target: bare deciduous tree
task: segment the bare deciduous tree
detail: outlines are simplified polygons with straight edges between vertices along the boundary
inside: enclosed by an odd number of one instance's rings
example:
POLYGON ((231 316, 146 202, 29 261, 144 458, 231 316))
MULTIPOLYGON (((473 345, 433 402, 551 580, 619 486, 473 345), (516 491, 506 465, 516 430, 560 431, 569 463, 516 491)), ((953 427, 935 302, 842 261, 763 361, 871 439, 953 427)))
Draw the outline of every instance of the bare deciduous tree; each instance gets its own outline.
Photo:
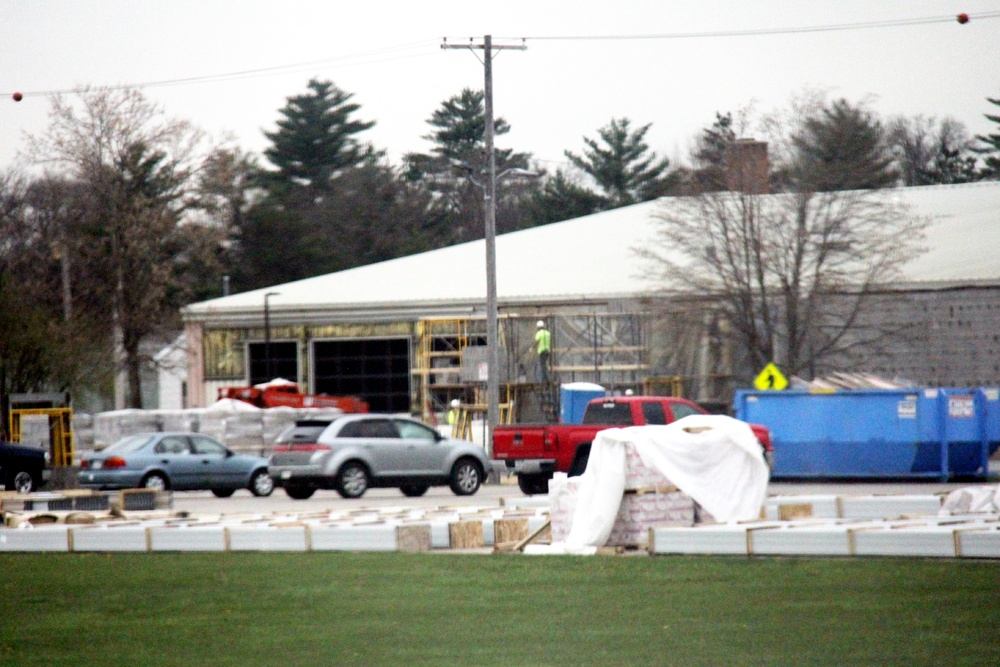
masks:
POLYGON ((912 216, 885 191, 791 192, 767 195, 726 192, 664 200, 657 216, 657 242, 635 251, 646 260, 653 275, 667 287, 680 293, 702 295, 723 310, 752 371, 774 360, 792 374, 808 371, 815 362, 847 353, 853 347, 873 344, 887 332, 857 326, 870 297, 879 287, 895 279, 903 265, 920 252, 925 221, 912 216))
POLYGON ((28 137, 29 153, 36 162, 60 170, 60 175, 84 186, 88 194, 85 235, 95 254, 82 288, 107 294, 114 333, 116 364, 124 380, 124 400, 117 399, 118 406, 141 407, 140 367, 143 361, 141 343, 176 318, 173 250, 181 218, 190 202, 196 153, 202 135, 185 122, 169 119, 137 89, 88 89, 72 97, 53 96, 48 128, 43 135, 28 137))

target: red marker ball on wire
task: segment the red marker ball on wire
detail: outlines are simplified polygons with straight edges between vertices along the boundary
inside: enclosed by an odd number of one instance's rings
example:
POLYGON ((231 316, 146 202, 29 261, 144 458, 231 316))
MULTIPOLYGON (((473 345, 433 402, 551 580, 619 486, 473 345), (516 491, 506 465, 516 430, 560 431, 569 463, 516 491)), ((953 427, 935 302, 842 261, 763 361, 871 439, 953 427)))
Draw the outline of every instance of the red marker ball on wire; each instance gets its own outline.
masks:
POLYGON ((23 96, 21 92, 14 92, 12 96, 13 100, 16 102, 22 101, 23 97, 23 96))
POLYGON ((965 24, 969 22, 969 17, 967 13, 959 13, 956 18, 959 24, 965 24))

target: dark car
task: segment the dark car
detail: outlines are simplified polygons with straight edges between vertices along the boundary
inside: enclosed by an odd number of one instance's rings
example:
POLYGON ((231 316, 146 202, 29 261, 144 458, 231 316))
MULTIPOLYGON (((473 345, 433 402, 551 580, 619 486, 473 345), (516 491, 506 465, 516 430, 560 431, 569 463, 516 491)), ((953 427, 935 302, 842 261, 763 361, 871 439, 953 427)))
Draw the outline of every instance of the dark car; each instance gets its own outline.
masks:
POLYGON ((370 487, 397 487, 407 496, 421 496, 431 485, 449 485, 455 495, 470 495, 476 493, 490 464, 482 447, 467 441, 443 438, 435 429, 412 418, 380 414, 352 414, 335 417, 316 438, 313 433, 300 432, 302 440, 276 444, 270 462, 270 469, 276 485, 283 486, 289 496, 296 499, 309 499, 317 489, 333 489, 346 498, 359 498, 370 487))
POLYGON ((46 453, 42 448, 0 441, 0 486, 7 490, 13 490, 23 493, 28 493, 36 490, 45 484, 46 460, 46 453))
POLYGON ((102 489, 148 488, 162 490, 210 490, 218 497, 230 497, 236 490, 246 488, 256 496, 269 496, 275 487, 268 472, 267 459, 261 457, 237 454, 215 439, 196 433, 155 432, 138 434, 126 437, 105 449, 82 460, 78 479, 81 487, 102 489))

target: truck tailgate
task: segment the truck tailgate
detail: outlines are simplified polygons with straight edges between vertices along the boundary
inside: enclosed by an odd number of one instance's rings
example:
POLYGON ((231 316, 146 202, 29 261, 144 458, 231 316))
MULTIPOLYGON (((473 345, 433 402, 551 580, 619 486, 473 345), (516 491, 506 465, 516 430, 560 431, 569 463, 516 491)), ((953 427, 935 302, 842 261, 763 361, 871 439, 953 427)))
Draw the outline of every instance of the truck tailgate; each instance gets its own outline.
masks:
POLYGON ((512 426, 495 427, 493 438, 495 459, 514 459, 554 457, 555 453, 553 449, 546 451, 544 442, 546 433, 546 427, 542 425, 516 425, 512 426))

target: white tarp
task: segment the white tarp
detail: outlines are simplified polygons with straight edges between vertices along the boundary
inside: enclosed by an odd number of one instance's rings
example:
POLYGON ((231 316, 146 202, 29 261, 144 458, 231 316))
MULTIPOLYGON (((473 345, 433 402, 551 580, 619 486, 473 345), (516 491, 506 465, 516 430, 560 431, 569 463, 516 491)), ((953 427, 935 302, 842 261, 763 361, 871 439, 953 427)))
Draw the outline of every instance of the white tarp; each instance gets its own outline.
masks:
POLYGON ((526 549, 528 553, 590 553, 606 543, 612 531, 626 485, 625 462, 627 444, 633 446, 646 466, 656 470, 707 510, 720 522, 757 519, 766 496, 769 473, 760 445, 748 424, 726 416, 692 415, 665 426, 644 426, 605 430, 598 433, 592 445, 588 465, 582 477, 573 522, 565 543, 526 549))
POLYGON ((954 490, 949 493, 942 504, 939 514, 946 515, 977 513, 995 513, 1000 512, 1000 485, 986 485, 975 487, 966 487, 954 490))

